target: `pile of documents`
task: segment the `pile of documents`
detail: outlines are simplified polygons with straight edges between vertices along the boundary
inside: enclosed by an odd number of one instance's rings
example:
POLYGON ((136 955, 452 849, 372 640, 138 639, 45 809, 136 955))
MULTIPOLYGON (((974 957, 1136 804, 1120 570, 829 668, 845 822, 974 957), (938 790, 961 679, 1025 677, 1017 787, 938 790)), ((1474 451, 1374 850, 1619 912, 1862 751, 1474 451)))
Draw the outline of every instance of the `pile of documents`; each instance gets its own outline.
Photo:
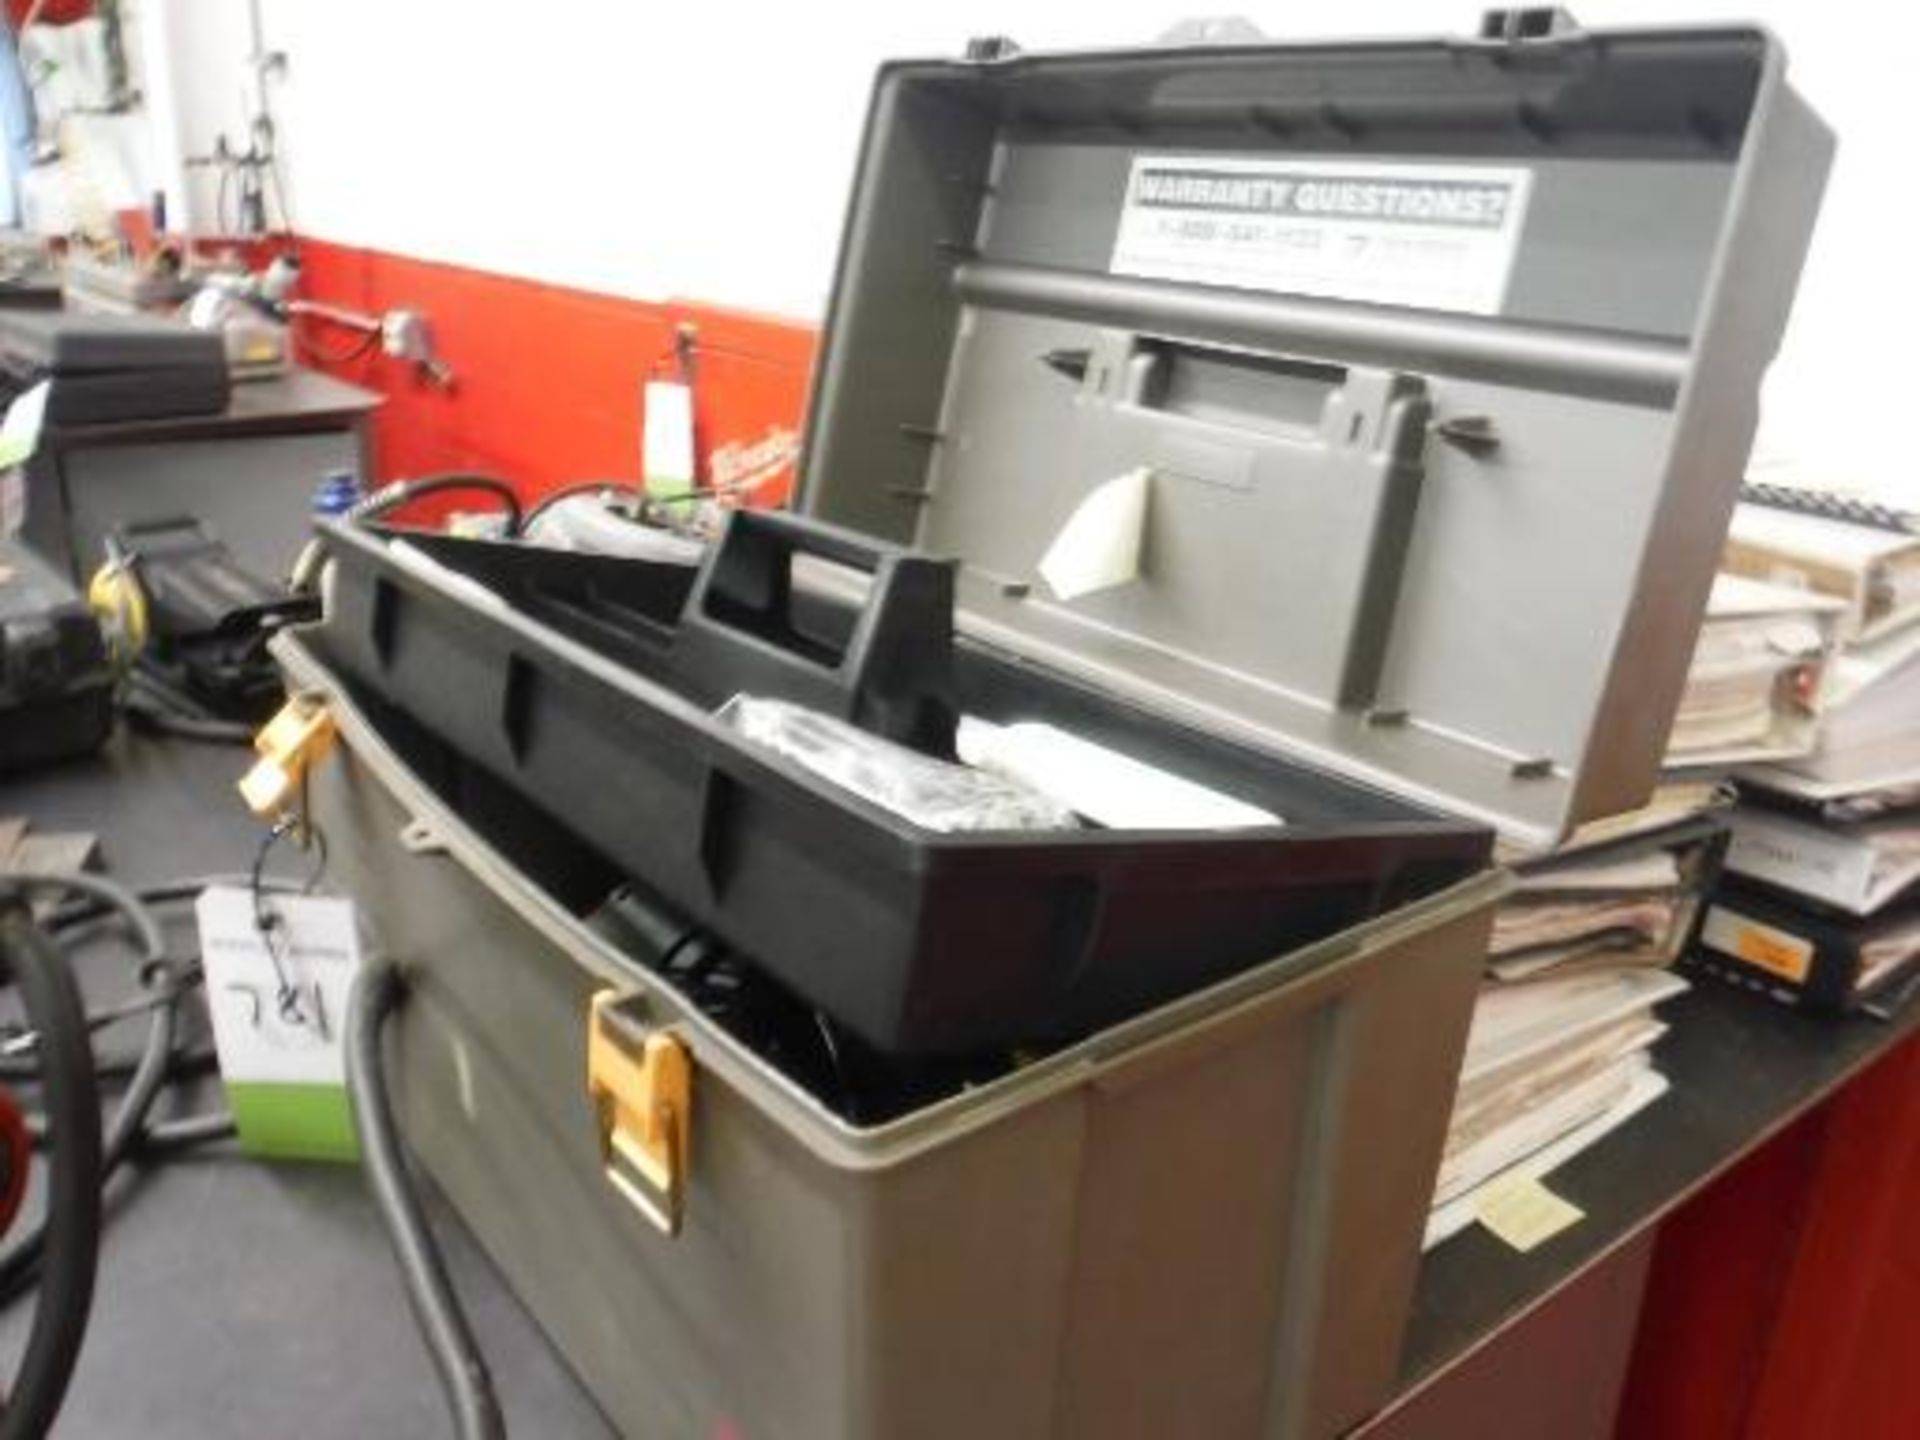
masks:
POLYGON ((1643 810, 1590 823, 1546 856, 1504 855, 1519 883, 1498 912, 1427 1233, 1429 1246, 1459 1232, 1516 1185, 1537 1181, 1647 1107, 1667 1089, 1649 1049, 1666 1028, 1655 1008, 1688 988, 1671 967, 1692 945, 1694 965, 1812 1008, 1850 1009, 1889 1004, 1920 971, 1920 542, 1891 512, 1773 486, 1767 503, 1740 506, 1669 739, 1666 781, 1643 810))
POLYGON ((1426 1234, 1428 1247, 1452 1236, 1476 1219, 1478 1200, 1520 1175, 1537 1181, 1620 1126, 1665 1093, 1668 1081, 1656 1071, 1648 1050, 1666 1030, 1653 1008, 1687 989, 1685 981, 1664 968, 1593 969, 1524 985, 1489 987, 1477 1007, 1426 1234))
POLYGON ((1776 755, 1734 771, 1740 792, 1723 881, 1702 930, 1701 951, 1705 968, 1791 1003, 1824 1010, 1883 1009, 1902 996, 1920 961, 1920 538, 1888 509, 1774 486, 1767 504, 1743 504, 1730 531, 1725 564, 1747 576, 1786 583, 1838 605, 1839 648, 1825 665, 1812 743, 1801 753, 1776 755))
POLYGON ((1496 913, 1487 974, 1476 1009, 1426 1236, 1432 1246, 1475 1220, 1479 1204, 1520 1177, 1537 1180, 1604 1137, 1666 1092, 1649 1050, 1665 1029, 1654 1008, 1688 989, 1671 968, 1694 929, 1724 841, 1728 793, 1713 781, 1684 780, 1665 783, 1643 809, 1583 826, 1551 854, 1529 858, 1507 853, 1519 879, 1515 891, 1496 913))
POLYGON ((1853 647, 1837 661, 1817 751, 1804 759, 1741 769, 1726 880, 1718 892, 1702 936, 1704 959, 1716 972, 1791 1002, 1822 1010, 1885 1009, 1902 997, 1920 962, 1920 623, 1853 647))

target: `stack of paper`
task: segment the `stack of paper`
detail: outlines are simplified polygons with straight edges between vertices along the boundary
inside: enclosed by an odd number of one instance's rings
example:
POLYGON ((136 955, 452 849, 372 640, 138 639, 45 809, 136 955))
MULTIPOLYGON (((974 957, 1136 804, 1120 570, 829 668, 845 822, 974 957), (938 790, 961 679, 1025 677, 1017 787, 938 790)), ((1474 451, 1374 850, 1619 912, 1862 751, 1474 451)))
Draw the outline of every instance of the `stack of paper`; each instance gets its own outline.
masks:
MULTIPOLYGON (((1502 853, 1520 881, 1499 912, 1427 1232, 1430 1245, 1457 1232, 1517 1183, 1540 1179, 1656 1101, 1667 1088, 1651 1049, 1665 1028, 1655 1009, 1687 986, 1670 968, 1700 935, 1708 945, 1726 931, 1719 858, 1730 843, 1734 864, 1836 901, 1867 903, 1920 881, 1920 543, 1883 523, 1854 523, 1849 507, 1768 508, 1743 506, 1697 642, 1667 751, 1667 781, 1643 810, 1586 824, 1549 856, 1502 853), (1800 813, 1741 811, 1739 832, 1729 842, 1733 775, 1799 795, 1800 813)), ((1844 955, 1849 983, 1871 988, 1920 963, 1920 897, 1909 910, 1898 904, 1857 932, 1787 925, 1771 912, 1745 916, 1736 945, 1777 983, 1828 994, 1832 956, 1844 955)))
POLYGON ((1794 783, 1771 775, 1744 783, 1727 856, 1728 878, 1714 898, 1702 939, 1717 971, 1790 1002, 1817 1008, 1879 1010, 1889 994, 1903 994, 1905 980, 1920 964, 1920 795, 1911 787, 1843 793, 1823 800, 1774 786, 1794 783))
POLYGON ((1665 1029, 1653 1008, 1687 988, 1669 968, 1693 931, 1723 835, 1729 794, 1715 783, 1686 781, 1664 784, 1643 809, 1583 825, 1557 850, 1541 857, 1504 853, 1518 877, 1516 890, 1495 914, 1487 977, 1479 997, 1427 1232, 1429 1246, 1455 1234, 1475 1218, 1478 1201, 1518 1177, 1538 1179, 1605 1136, 1666 1092, 1649 1050, 1665 1029))
POLYGON ((1679 782, 1661 787, 1643 810, 1608 818, 1577 830, 1560 848, 1541 856, 1503 855, 1516 871, 1517 887, 1496 913, 1490 946, 1489 983, 1513 983, 1579 969, 1664 966, 1677 959, 1699 911, 1731 795, 1716 783, 1679 782))
POLYGON ((1687 895, 1678 856, 1657 850, 1620 859, 1581 860, 1531 869, 1521 875, 1518 891, 1497 913, 1490 946, 1492 975, 1502 981, 1522 980, 1550 970, 1565 971, 1574 965, 1664 963, 1687 895))
POLYGON ((1668 970, 1627 968, 1592 971, 1522 985, 1489 988, 1477 1007, 1426 1236, 1429 1247, 1460 1231, 1474 1218, 1477 1196, 1518 1173, 1538 1179, 1609 1133, 1665 1093, 1668 1084, 1653 1066, 1648 1049, 1666 1030, 1654 1007, 1687 989, 1686 982, 1668 970))
POLYGON ((1727 563, 1788 578, 1845 601, 1844 644, 1828 665, 1823 707, 1811 753, 1735 771, 1741 795, 1727 857, 1728 882, 1716 900, 1702 939, 1718 970, 1783 998, 1824 1008, 1865 1007, 1884 995, 1920 957, 1920 726, 1920 536, 1898 530, 1880 513, 1835 502, 1833 515, 1744 505, 1729 540, 1727 563))

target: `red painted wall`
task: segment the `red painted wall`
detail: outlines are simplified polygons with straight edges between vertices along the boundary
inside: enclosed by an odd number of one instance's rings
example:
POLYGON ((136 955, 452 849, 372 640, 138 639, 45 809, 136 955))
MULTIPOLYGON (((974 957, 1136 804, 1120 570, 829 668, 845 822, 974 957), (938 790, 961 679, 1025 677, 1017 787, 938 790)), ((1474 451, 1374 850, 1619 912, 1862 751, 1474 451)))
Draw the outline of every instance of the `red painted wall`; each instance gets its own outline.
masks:
MULTIPOLYGON (((91 16, 93 12, 92 0, 48 0, 42 7, 36 23, 54 25, 67 24, 91 16)), ((7 17, 16 33, 22 21, 33 8, 34 0, 6 0, 7 17)))
POLYGON ((512 480, 529 498, 569 482, 597 479, 636 481, 640 476, 642 387, 650 375, 672 374, 676 325, 693 323, 696 444, 702 479, 759 475, 746 497, 755 504, 779 504, 788 494, 793 466, 780 460, 796 443, 814 349, 815 331, 799 323, 697 304, 652 304, 326 242, 303 241, 303 296, 374 313, 397 307, 420 308, 428 317, 436 350, 454 372, 452 389, 439 388, 406 365, 375 353, 343 364, 323 359, 350 349, 357 335, 308 317, 299 324, 305 359, 388 396, 376 423, 376 462, 380 480, 457 469, 482 469, 512 480))

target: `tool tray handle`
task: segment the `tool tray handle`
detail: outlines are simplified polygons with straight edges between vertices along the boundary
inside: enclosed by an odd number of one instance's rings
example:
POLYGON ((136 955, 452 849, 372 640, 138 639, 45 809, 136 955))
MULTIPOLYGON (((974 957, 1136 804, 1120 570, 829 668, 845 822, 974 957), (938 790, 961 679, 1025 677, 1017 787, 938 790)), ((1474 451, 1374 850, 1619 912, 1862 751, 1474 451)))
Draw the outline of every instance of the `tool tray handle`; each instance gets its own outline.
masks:
POLYGON ((954 564, 787 513, 735 510, 700 568, 682 615, 673 663, 684 688, 706 703, 717 705, 741 693, 789 700, 853 722, 866 730, 931 753, 951 755, 954 715, 951 701, 954 564), (796 596, 795 562, 806 556, 870 576, 865 596, 852 612, 814 593, 796 596))

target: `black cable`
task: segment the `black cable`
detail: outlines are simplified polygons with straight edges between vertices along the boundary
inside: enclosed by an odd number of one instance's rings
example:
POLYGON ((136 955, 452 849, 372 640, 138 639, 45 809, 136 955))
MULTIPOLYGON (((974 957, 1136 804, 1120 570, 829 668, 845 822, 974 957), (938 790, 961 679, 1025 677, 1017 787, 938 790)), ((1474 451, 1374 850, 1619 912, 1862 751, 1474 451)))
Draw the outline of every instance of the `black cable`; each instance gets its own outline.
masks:
POLYGON ((263 876, 265 863, 275 844, 286 835, 295 834, 315 853, 315 863, 303 892, 310 893, 326 869, 328 859, 327 842, 323 831, 314 823, 287 818, 272 824, 257 850, 248 881, 255 929, 276 978, 276 1007, 281 1018, 288 1023, 305 1025, 308 1020, 298 987, 294 985, 286 967, 283 946, 284 918, 267 905, 263 876))
POLYGON ((149 733, 197 743, 239 746, 251 745, 255 728, 236 722, 200 718, 176 714, 162 706, 128 696, 121 701, 121 712, 139 728, 149 733))
POLYGON ((299 258, 298 241, 290 208, 286 199, 286 192, 276 148, 270 151, 266 161, 268 176, 274 192, 276 207, 280 214, 283 238, 297 262, 299 258))
POLYGON ((169 1157, 193 1148, 234 1138, 237 1133, 236 1122, 231 1112, 222 1112, 151 1122, 139 1139, 137 1153, 141 1159, 169 1157))
MULTIPOLYGON (((106 1028, 123 1020, 146 1014, 159 1005, 176 1003, 178 995, 170 988, 98 1009, 86 1009, 83 1019, 90 1034, 106 1028)), ((34 1054, 39 1045, 39 1033, 29 1027, 24 1032, 9 1025, 0 1030, 0 1052, 4 1052, 4 1058, 17 1058, 34 1054)))
MULTIPOLYGON (((130 893, 145 906, 195 900, 207 888, 220 885, 242 885, 291 892, 310 890, 312 881, 298 881, 285 877, 236 872, 210 874, 137 888, 130 893)), ((91 895, 83 895, 59 904, 43 921, 43 926, 53 933, 119 912, 112 904, 91 895)))
POLYGON ((522 533, 524 512, 518 495, 511 485, 498 477, 476 472, 447 472, 390 483, 375 491, 346 512, 344 519, 355 522, 377 518, 401 506, 433 494, 460 491, 486 493, 499 500, 508 520, 507 533, 512 536, 522 533))
MULTIPOLYGON (((159 965, 143 971, 142 984, 151 988, 150 993, 100 1009, 86 1009, 83 1017, 89 1036, 118 1022, 177 1004, 185 987, 200 981, 197 967, 190 977, 168 965, 159 965)), ((19 1052, 1 1058, 21 1068, 13 1071, 0 1071, 0 1078, 17 1078, 37 1082, 42 1075, 38 1055, 41 1039, 39 1031, 30 1029, 33 1045, 19 1052)), ((139 1076, 146 1053, 144 1046, 141 1055, 129 1061, 111 1062, 104 1066, 96 1055, 94 1065, 97 1080, 139 1076)), ((165 1079, 184 1078, 190 1064, 198 1057, 196 1052, 175 1050, 169 1057, 165 1079)), ((47 1132, 44 1117, 30 1112, 23 1117, 26 1128, 37 1143, 44 1140, 47 1132)), ((137 1143, 151 1135, 151 1125, 133 1137, 137 1143)), ((217 1054, 203 1051, 212 1059, 217 1070, 217 1054)), ((10 1041, 22 1038, 17 1035, 8 1037, 10 1041)))
MULTIPOLYGON (((98 1168, 100 1184, 124 1161, 145 1126, 148 1113, 165 1082, 172 1057, 175 1032, 175 1006, 168 1002, 152 1009, 145 1046, 103 1138, 98 1168)), ((160 973, 170 976, 164 937, 155 918, 131 891, 101 876, 82 873, 47 875, 13 873, 0 878, 0 884, 28 891, 79 892, 108 904, 127 919, 141 948, 143 966, 162 966, 160 973)), ((0 1257, 0 1305, 8 1304, 29 1289, 41 1272, 56 1212, 50 1211, 48 1218, 23 1233, 0 1257)))
POLYGON ((361 970, 351 993, 346 1030, 346 1077, 365 1173, 399 1263, 409 1301, 438 1375, 460 1440, 501 1440, 506 1430, 487 1367, 454 1293, 409 1177, 387 1091, 381 1048, 382 1025, 402 997, 399 976, 390 964, 375 963, 361 970))
POLYGON ((179 714, 201 719, 216 718, 215 713, 188 690, 177 683, 149 659, 143 657, 126 675, 126 682, 179 714))
MULTIPOLYGON (((173 1034, 174 1013, 171 1004, 154 1009, 149 1026, 148 1039, 132 1077, 103 1138, 100 1166, 102 1183, 113 1175, 132 1151, 146 1125, 146 1117, 167 1078, 173 1034)), ((50 1227, 46 1221, 24 1233, 0 1258, 0 1306, 12 1302, 30 1289, 43 1272, 50 1227)))
POLYGON ((102 1220, 103 1161, 98 1092, 78 985, 60 953, 20 907, 8 905, 0 915, 0 954, 22 995, 31 1022, 42 1036, 43 1087, 56 1139, 48 1169, 45 1227, 42 1231, 45 1274, 29 1340, 0 1419, 0 1440, 36 1440, 49 1431, 65 1394, 83 1340, 92 1301, 102 1220))
POLYGON ((313 358, 324 364, 337 365, 351 364, 369 356, 381 343, 382 335, 379 330, 365 332, 358 340, 338 351, 329 350, 301 332, 298 322, 313 312, 303 312, 290 318, 289 330, 296 345, 313 358))
MULTIPOLYGON (((284 962, 279 943, 280 918, 272 912, 266 904, 262 880, 265 864, 275 844, 294 829, 294 821, 284 818, 270 826, 256 852, 250 873, 248 889, 250 895, 254 926, 274 973, 276 984, 276 1005, 283 1018, 292 1019, 298 1014, 298 997, 284 962)), ((321 841, 321 866, 325 864, 324 841, 321 841)))
POLYGON ((627 482, 613 481, 586 481, 567 484, 540 497, 534 505, 527 510, 519 529, 520 534, 529 533, 536 522, 558 504, 566 500, 588 495, 615 494, 643 502, 647 497, 643 488, 627 482))
MULTIPOLYGON (((201 1045, 189 1048, 176 1048, 168 1073, 170 1080, 188 1079, 218 1073, 218 1053, 210 1046, 201 1045)), ((31 1055, 0 1056, 0 1080, 36 1084, 41 1074, 38 1059, 31 1055)), ((102 1084, 128 1079, 137 1069, 140 1057, 136 1055, 110 1055, 104 1057, 96 1056, 95 1067, 97 1080, 102 1084)))
POLYGON ((174 737, 211 743, 251 744, 256 728, 223 718, 143 660, 126 673, 120 701, 121 710, 136 723, 174 737))
POLYGON ((228 229, 226 223, 226 211, 231 175, 229 167, 224 161, 220 163, 215 202, 215 229, 223 235, 230 235, 235 232, 228 229))
MULTIPOLYGON (((509 483, 494 476, 476 473, 450 472, 407 481, 388 482, 343 513, 340 519, 344 524, 374 520, 413 500, 444 491, 467 490, 488 493, 500 501, 506 517, 505 534, 510 538, 524 534, 524 515, 518 495, 509 483)), ((314 592, 327 557, 326 535, 320 534, 309 540, 295 561, 288 579, 288 589, 297 596, 314 592)))
MULTIPOLYGON (((40 893, 64 893, 79 897, 97 908, 82 919, 110 913, 119 915, 127 921, 142 952, 143 961, 166 960, 166 942, 158 921, 140 894, 102 876, 89 872, 71 872, 48 874, 33 872, 8 872, 0 875, 0 887, 12 886, 40 893)), ((57 929, 72 921, 61 908, 55 911, 49 927, 57 929)))

